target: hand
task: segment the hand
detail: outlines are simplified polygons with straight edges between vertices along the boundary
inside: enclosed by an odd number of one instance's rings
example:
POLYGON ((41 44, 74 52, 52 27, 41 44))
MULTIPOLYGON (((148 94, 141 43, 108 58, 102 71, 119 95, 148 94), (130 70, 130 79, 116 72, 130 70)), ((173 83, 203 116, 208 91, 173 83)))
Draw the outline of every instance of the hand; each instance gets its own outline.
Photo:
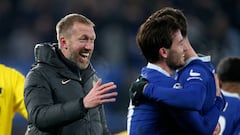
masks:
POLYGON ((27 129, 25 133, 25 135, 28 135, 28 126, 27 129))
POLYGON ((146 86, 148 82, 149 81, 141 76, 136 80, 138 81, 133 82, 130 87, 129 91, 130 97, 132 100, 132 104, 134 105, 138 105, 141 100, 142 102, 143 98, 143 93, 144 89, 146 86))
POLYGON ((88 109, 89 108, 93 108, 105 103, 115 102, 116 100, 115 95, 116 97, 118 93, 116 92, 107 93, 111 90, 116 88, 116 85, 112 82, 106 83, 101 85, 102 81, 103 80, 99 79, 90 91, 84 98, 83 101, 84 107, 88 109))
POLYGON ((218 123, 214 130, 213 135, 219 135, 220 131, 221 131, 221 127, 219 123, 218 123))

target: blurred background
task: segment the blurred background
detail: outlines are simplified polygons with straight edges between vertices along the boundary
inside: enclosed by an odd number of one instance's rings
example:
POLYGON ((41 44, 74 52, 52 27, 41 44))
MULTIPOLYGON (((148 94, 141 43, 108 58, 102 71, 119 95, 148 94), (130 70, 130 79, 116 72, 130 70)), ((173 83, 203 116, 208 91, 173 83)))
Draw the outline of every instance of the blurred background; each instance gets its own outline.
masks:
MULTIPOLYGON (((169 6, 181 9, 188 18, 189 28, 189 36, 193 46, 197 52, 207 55, 211 55, 214 65, 218 64, 219 60, 226 56, 240 56, 240 0, 0 0, 0 62, 7 65, 15 68, 26 75, 29 70, 34 59, 33 50, 35 44, 43 42, 56 42, 55 26, 57 22, 61 18, 67 14, 75 12, 86 16, 93 21, 96 25, 95 29, 97 36, 94 55, 92 59, 92 63, 97 71, 97 73, 105 82, 110 81, 114 81, 118 86, 117 90, 119 95, 116 103, 106 104, 105 106, 108 124, 112 133, 116 133, 126 129, 127 109, 129 100, 128 93, 128 89, 131 82, 135 80, 139 73, 141 68, 146 62, 141 55, 140 51, 136 44, 135 39, 136 33, 141 23, 153 12, 163 7, 169 6)), ((14 119, 13 135, 22 135, 26 129, 26 121, 20 115, 16 115, 14 119)))

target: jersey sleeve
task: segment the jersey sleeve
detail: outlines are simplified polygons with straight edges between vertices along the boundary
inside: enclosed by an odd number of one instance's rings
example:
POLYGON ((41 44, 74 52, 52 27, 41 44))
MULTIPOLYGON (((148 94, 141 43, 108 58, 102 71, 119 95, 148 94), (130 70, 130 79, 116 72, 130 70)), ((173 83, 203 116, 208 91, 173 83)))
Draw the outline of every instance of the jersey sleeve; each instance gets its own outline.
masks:
POLYGON ((219 116, 222 109, 223 108, 218 105, 222 106, 225 104, 224 99, 220 97, 217 97, 215 101, 215 103, 208 112, 204 113, 203 113, 199 111, 192 111, 180 109, 176 109, 174 112, 170 112, 175 119, 177 124, 178 123, 181 127, 182 129, 188 132, 188 134, 210 135, 213 134, 215 128, 216 128, 218 121, 219 116))
POLYGON ((13 79, 12 80, 12 84, 11 84, 13 88, 12 88, 14 95, 14 102, 15 100, 14 107, 14 111, 19 113, 20 114, 26 119, 28 118, 26 108, 24 102, 24 85, 25 77, 19 72, 13 69, 11 74, 13 79))
MULTIPOLYGON (((202 107, 206 98, 207 86, 207 81, 208 76, 205 69, 201 68, 197 68, 191 67, 189 69, 185 69, 181 74, 179 81, 180 87, 176 88, 167 88, 162 86, 158 86, 160 85, 156 83, 149 83, 146 87, 144 91, 144 96, 151 99, 158 101, 156 102, 161 102, 171 106, 188 109, 196 110, 200 110, 202 107)), ((212 87, 215 89, 217 88, 212 87)))
MULTIPOLYGON (((233 131, 233 135, 239 135, 240 133, 240 115, 238 114, 236 114, 236 121, 233 131)), ((239 113, 240 111, 240 101, 239 101, 236 107, 238 111, 239 113)))
POLYGON ((146 87, 144 91, 144 96, 145 96, 158 102, 161 102, 168 105, 179 108, 182 108, 194 110, 200 110, 202 106, 203 102, 204 94, 206 93, 202 92, 202 89, 205 89, 205 86, 200 83, 193 83, 193 84, 188 86, 187 88, 181 89, 170 88, 162 87, 156 84, 149 83, 146 87), (195 96, 198 95, 197 97, 195 96))
POLYGON ((240 133, 240 122, 239 120, 237 124, 236 122, 236 127, 233 132, 233 135, 239 135, 240 133))
POLYGON ((180 125, 184 127, 185 130, 187 130, 193 134, 200 134, 205 135, 209 134, 209 135, 213 133, 214 130, 217 125, 220 112, 219 110, 220 109, 215 106, 213 106, 206 114, 202 114, 197 111, 181 111, 174 114, 178 114, 177 115, 176 119, 180 125))

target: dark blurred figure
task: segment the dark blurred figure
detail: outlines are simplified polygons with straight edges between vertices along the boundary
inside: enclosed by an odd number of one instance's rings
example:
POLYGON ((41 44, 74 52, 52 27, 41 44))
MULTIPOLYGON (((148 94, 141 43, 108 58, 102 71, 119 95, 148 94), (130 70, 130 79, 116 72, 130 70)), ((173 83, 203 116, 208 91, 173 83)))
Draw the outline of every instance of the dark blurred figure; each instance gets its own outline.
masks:
POLYGON ((239 99, 240 91, 240 57, 225 57, 225 58, 221 60, 217 67, 217 73, 219 77, 220 82, 220 86, 225 97, 226 102, 226 106, 225 110, 222 113, 219 119, 219 122, 221 126, 221 135, 239 135, 240 133, 240 97, 239 99))

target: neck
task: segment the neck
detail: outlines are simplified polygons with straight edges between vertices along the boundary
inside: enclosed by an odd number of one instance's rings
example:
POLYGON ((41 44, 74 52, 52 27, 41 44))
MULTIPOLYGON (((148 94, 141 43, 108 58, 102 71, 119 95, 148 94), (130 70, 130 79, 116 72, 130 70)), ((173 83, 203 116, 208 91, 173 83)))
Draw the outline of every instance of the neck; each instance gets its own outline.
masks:
POLYGON ((190 43, 188 38, 186 36, 185 41, 186 49, 185 54, 185 58, 186 60, 193 57, 197 57, 198 56, 194 49, 192 47, 190 43))
POLYGON ((159 62, 155 63, 152 63, 159 67, 163 69, 165 71, 171 76, 172 76, 175 71, 176 70, 171 69, 166 63, 167 62, 159 62))
POLYGON ((223 83, 222 84, 222 89, 223 89, 228 92, 233 93, 238 93, 239 96, 240 94, 240 83, 238 82, 225 82, 223 83))

